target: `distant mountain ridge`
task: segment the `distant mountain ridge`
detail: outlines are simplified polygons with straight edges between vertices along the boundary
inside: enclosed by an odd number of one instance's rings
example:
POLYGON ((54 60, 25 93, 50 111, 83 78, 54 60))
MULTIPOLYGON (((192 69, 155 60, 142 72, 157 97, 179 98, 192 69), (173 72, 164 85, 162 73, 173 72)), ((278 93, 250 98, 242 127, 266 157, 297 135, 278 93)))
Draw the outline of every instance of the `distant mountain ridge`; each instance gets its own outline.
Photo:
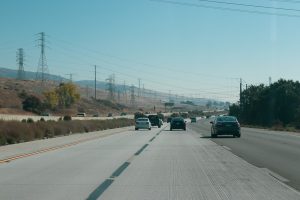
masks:
MULTIPOLYGON (((190 101, 197 105, 205 105, 210 101, 215 101, 217 100, 212 99, 202 98, 197 98, 183 97, 175 95, 170 95, 166 93, 156 91, 148 89, 142 90, 144 89, 141 89, 141 93, 142 93, 144 97, 161 99, 163 102, 167 102, 171 100, 171 101, 179 103, 183 101, 190 101)), ((7 78, 17 78, 18 70, 16 70, 5 68, 0 68, 0 77, 7 78)), ((87 87, 94 88, 94 80, 80 80, 78 81, 74 81, 74 83, 82 87, 87 87)), ((116 92, 120 91, 121 93, 125 92, 129 93, 131 89, 131 86, 126 85, 116 84, 115 87, 115 92, 116 92)), ((47 73, 47 78, 50 80, 60 82, 65 81, 69 81, 69 80, 58 75, 48 74, 47 73)), ((25 72, 25 79, 28 80, 35 80, 36 78, 36 72, 26 71, 25 72)), ((107 90, 107 82, 103 81, 97 81, 96 84, 97 89, 107 90)), ((134 86, 135 95, 138 95, 138 87, 134 86)))
MULTIPOLYGON (((5 68, 0 68, 0 77, 5 78, 17 78, 18 72, 18 70, 11 69, 5 68)), ((47 74, 46 75, 49 80, 56 81, 63 81, 68 80, 62 77, 57 75, 47 74)), ((26 71, 25 72, 25 80, 35 80, 36 78, 36 72, 26 71)))

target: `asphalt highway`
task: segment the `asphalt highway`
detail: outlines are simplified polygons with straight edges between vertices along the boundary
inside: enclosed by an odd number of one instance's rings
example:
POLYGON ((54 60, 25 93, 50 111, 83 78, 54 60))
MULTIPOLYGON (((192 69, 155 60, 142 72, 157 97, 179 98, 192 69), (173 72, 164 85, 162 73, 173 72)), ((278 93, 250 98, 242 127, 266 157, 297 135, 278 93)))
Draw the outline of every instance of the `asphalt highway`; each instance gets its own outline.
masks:
POLYGON ((220 136, 217 138, 210 138, 210 127, 209 120, 200 120, 196 123, 190 124, 190 128, 198 132, 201 138, 210 140, 226 148, 231 151, 236 155, 242 158, 252 164, 260 168, 265 168, 276 177, 282 181, 300 191, 300 133, 294 133, 274 131, 250 128, 242 128, 242 138, 233 138, 230 136, 220 136))
MULTIPOLYGON (((26 200, 56 199, 71 200, 84 199, 93 200, 97 199, 114 200, 207 200, 300 200, 300 193, 273 176, 267 171, 250 164, 223 147, 206 138, 202 138, 198 131, 194 131, 189 128, 185 131, 181 130, 169 131, 169 127, 166 123, 161 129, 153 127, 151 131, 146 130, 134 131, 134 127, 115 134, 89 140, 73 145, 44 152, 6 162, 0 163, 0 199, 11 200, 19 199, 26 200)), ((38 144, 30 142, 22 145, 38 144)), ((19 144, 12 147, 18 148, 19 144)), ((4 148, 0 148, 0 153, 4 148)))

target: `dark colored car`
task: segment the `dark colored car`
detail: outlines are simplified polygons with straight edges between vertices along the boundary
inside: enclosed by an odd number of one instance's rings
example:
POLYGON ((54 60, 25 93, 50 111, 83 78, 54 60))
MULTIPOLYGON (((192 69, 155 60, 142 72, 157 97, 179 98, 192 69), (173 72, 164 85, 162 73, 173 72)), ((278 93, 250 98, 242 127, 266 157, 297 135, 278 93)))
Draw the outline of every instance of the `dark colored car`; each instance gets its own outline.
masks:
POLYGON ((241 136, 240 125, 236 117, 232 116, 219 116, 214 119, 214 121, 209 122, 212 124, 211 131, 211 137, 214 138, 218 136, 219 135, 233 135, 233 137, 239 137, 241 136))
POLYGON ((167 123, 170 123, 172 121, 172 117, 168 117, 167 119, 167 123))
POLYGON ((196 117, 191 117, 190 120, 191 118, 191 123, 196 123, 197 122, 196 117))
POLYGON ((151 126, 158 126, 159 129, 161 127, 160 118, 157 116, 159 115, 149 115, 148 117, 151 123, 151 126))
POLYGON ((126 116, 128 114, 124 112, 123 112, 119 115, 122 116, 126 116))
POLYGON ((174 118, 173 118, 170 124, 170 131, 172 131, 174 129, 181 129, 186 130, 186 124, 183 118, 181 117, 176 117, 174 118))
POLYGON ((93 113, 93 117, 99 117, 100 116, 99 113, 95 113, 94 115, 93 113))

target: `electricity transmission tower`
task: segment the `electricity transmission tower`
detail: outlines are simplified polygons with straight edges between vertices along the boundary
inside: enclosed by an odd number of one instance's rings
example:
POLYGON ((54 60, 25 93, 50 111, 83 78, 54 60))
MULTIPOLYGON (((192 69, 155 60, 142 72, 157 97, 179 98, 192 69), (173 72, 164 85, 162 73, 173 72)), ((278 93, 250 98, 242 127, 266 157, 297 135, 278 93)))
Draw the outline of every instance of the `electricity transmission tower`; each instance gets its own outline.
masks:
POLYGON ((120 90, 118 90, 117 95, 118 95, 117 97, 118 99, 119 104, 121 99, 120 96, 120 90))
POLYGON ((16 55, 17 59, 18 69, 17 79, 20 80, 24 80, 25 78, 24 63, 24 52, 23 48, 19 48, 17 52, 17 57, 16 55))
POLYGON ((107 90, 109 94, 108 95, 108 99, 112 101, 116 100, 115 99, 115 76, 113 73, 112 76, 111 74, 107 80, 106 78, 107 84, 107 90))
POLYGON ((69 76, 69 80, 72 84, 73 80, 73 77, 74 73, 70 73, 68 74, 64 74, 67 75, 69 76))
POLYGON ((46 48, 45 41, 45 33, 43 32, 39 33, 38 32, 39 38, 38 40, 39 42, 38 46, 41 48, 40 59, 39 57, 38 67, 36 75, 36 80, 41 80, 43 82, 47 80, 47 79, 46 75, 49 74, 46 58, 45 51, 45 46, 46 48))
POLYGON ((134 91, 135 93, 134 88, 134 86, 132 85, 130 89, 132 90, 130 90, 131 92, 131 97, 130 95, 131 99, 130 97, 130 103, 132 107, 135 107, 135 96, 134 91))
POLYGON ((127 95, 126 84, 124 80, 123 87, 123 96, 125 99, 126 105, 127 103, 127 95))

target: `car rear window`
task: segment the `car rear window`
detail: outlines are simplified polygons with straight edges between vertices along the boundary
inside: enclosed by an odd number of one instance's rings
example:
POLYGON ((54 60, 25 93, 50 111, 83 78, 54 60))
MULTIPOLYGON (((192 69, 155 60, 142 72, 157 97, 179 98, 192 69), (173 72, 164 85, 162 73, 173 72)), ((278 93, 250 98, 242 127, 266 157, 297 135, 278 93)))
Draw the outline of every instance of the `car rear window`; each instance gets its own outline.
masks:
POLYGON ((230 116, 225 116, 221 117, 218 117, 217 121, 222 122, 233 122, 237 121, 236 117, 230 116))
POLYGON ((172 122, 173 121, 185 121, 181 118, 173 118, 172 122))
POLYGON ((148 121, 148 118, 140 118, 138 119, 136 120, 138 121, 148 121))

